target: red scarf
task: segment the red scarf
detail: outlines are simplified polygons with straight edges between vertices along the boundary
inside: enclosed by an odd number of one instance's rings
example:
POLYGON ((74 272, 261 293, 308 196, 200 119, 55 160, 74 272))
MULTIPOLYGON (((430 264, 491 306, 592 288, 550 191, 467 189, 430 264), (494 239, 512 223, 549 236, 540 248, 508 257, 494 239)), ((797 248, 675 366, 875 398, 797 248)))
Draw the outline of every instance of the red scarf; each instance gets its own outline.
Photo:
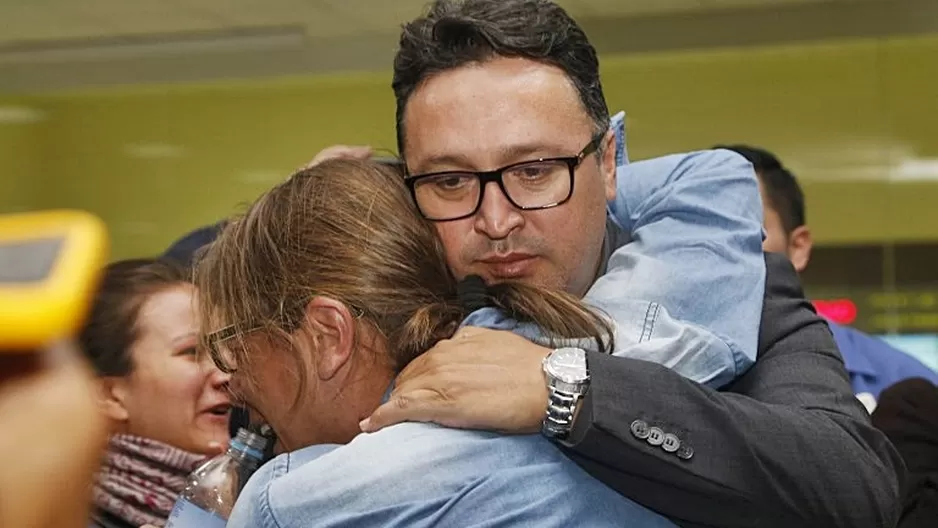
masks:
POLYGON ((201 463, 208 459, 204 455, 191 453, 151 439, 128 435, 113 435, 110 440, 104 463, 96 478, 93 493, 95 506, 135 526, 149 524, 160 527, 164 526, 178 496, 186 484, 186 477, 201 463))

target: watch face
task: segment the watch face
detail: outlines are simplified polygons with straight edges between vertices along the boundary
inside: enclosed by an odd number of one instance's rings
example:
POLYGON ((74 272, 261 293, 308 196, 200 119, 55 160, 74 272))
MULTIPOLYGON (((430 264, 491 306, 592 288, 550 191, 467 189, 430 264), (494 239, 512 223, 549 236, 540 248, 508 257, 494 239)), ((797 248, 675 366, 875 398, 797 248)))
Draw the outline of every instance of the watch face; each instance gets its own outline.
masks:
POLYGON ((552 375, 567 383, 576 383, 582 381, 587 378, 585 352, 579 349, 573 348, 564 348, 556 350, 549 355, 547 367, 552 375))

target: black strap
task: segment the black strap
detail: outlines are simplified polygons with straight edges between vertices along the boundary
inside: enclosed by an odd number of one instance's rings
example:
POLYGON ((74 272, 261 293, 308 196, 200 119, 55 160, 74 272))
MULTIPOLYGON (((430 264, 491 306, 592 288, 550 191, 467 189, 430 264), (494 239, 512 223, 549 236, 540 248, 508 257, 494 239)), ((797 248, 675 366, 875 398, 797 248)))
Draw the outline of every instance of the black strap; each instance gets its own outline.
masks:
POLYGON ((481 276, 475 275, 470 275, 461 280, 457 285, 457 297, 461 307, 468 313, 470 313, 476 310, 493 305, 491 293, 489 287, 481 276))

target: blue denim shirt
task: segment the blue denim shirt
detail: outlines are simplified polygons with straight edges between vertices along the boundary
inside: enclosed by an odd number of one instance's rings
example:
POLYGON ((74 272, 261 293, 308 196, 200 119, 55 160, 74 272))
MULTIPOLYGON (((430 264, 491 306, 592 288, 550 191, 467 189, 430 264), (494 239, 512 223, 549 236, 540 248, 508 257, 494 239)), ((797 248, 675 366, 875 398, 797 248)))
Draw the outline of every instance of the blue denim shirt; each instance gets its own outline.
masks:
POLYGON ((854 329, 828 322, 832 333, 844 359, 846 369, 856 395, 868 394, 868 397, 861 398, 871 411, 882 390, 900 381, 910 378, 923 378, 938 386, 938 373, 932 370, 913 357, 893 347, 881 340, 854 329))
MULTIPOLYGON (((762 210, 757 181, 751 164, 740 156, 727 150, 704 151, 629 163, 625 154, 623 114, 619 113, 611 123, 617 134, 617 191, 615 200, 608 205, 609 219, 631 235, 631 240, 620 247, 610 247, 611 255, 604 274, 599 277, 583 299, 613 319, 616 329, 614 354, 662 364, 695 381, 719 389, 746 371, 755 362, 764 291, 765 267, 762 246, 762 210)), ((490 307, 472 313, 463 324, 513 331, 548 347, 562 344, 543 336, 536 326, 517 323, 490 307)), ((575 345, 588 348, 592 344, 582 340, 575 345)))

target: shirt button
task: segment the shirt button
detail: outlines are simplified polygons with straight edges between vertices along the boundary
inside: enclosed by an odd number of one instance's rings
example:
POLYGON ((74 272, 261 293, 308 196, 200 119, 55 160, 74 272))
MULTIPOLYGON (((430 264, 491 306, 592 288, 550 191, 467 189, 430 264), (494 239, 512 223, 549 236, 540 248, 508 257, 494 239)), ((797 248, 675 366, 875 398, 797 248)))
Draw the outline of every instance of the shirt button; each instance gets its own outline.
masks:
POLYGON ((644 440, 648 437, 649 433, 649 429, 647 423, 641 420, 636 420, 631 423, 630 428, 632 433, 636 438, 644 440))
POLYGON ((678 437, 673 434, 669 433, 664 435, 664 439, 662 445, 663 450, 669 453, 673 453, 677 451, 681 447, 681 443, 678 437))
POLYGON ((684 460, 688 460, 692 458, 694 454, 694 449, 685 444, 680 446, 676 453, 678 457, 684 460))
POLYGON ((663 443, 665 434, 660 428, 656 427, 651 427, 648 432, 647 442, 651 445, 655 446, 659 446, 663 443))

